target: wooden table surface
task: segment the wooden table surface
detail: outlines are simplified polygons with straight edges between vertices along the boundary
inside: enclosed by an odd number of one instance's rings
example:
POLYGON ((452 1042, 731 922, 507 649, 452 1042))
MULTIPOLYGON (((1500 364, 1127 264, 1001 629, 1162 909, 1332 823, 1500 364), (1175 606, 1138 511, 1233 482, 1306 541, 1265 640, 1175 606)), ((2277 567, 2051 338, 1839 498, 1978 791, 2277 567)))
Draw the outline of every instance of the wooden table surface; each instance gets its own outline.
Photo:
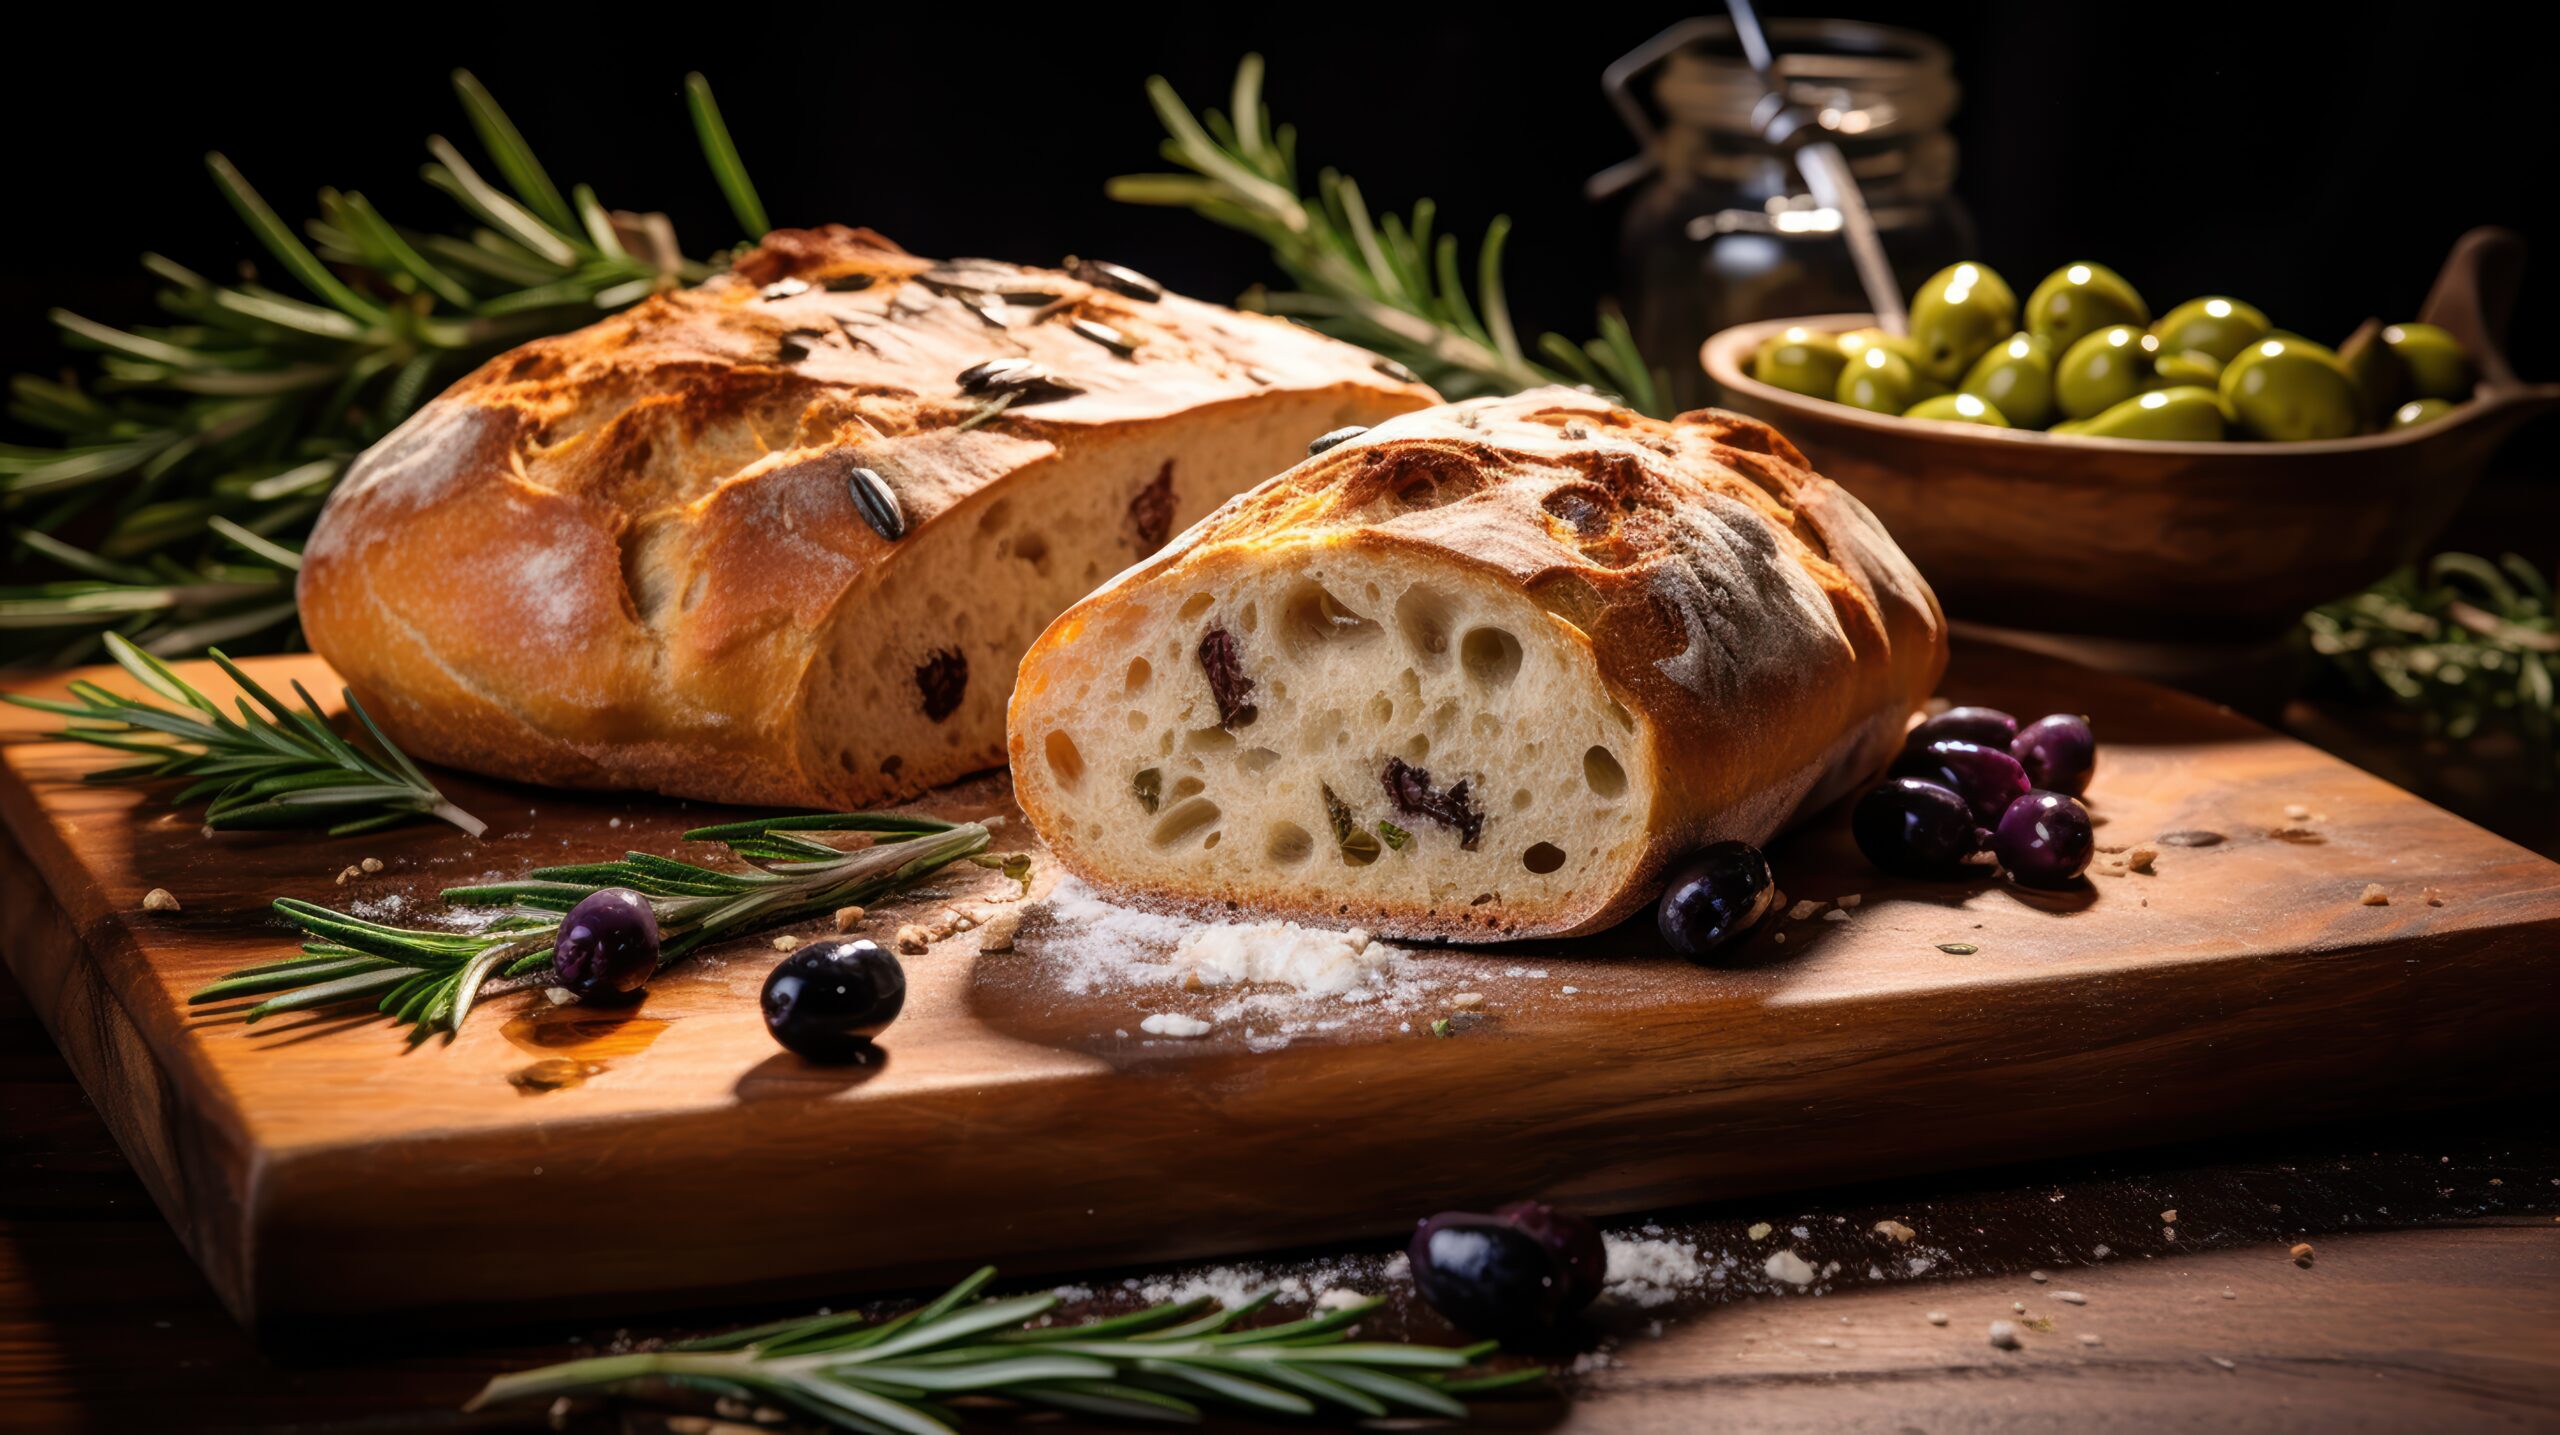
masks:
MULTIPOLYGON (((1705 1247, 1742 1246, 1756 1221, 1804 1227, 1812 1255, 1871 1249, 1876 1221, 1912 1224, 1945 1260, 1929 1273, 1807 1296, 1697 1292, 1655 1309, 1616 1308, 1596 1320, 1558 1398, 1481 1403, 1486 1428, 1594 1431, 2152 1429, 2184 1426, 2315 1431, 2560 1428, 2560 1129, 2543 1102, 2356 1127, 2332 1127, 1664 1214, 1665 1226, 1705 1247), (2029 1322, 2021 1352, 1993 1350, 1984 1333, 2000 1317, 2029 1322), (2286 1256, 2298 1239, 2316 1246, 2308 1270, 2286 1256)), ((772 1317, 773 1309, 708 1310, 634 1329, 497 1328, 431 1343, 388 1327, 349 1330, 362 1351, 260 1352, 232 1321, 149 1199, 17 991, 0 978, 0 1428, 394 1430, 543 1427, 538 1413, 466 1419, 456 1407, 492 1373, 634 1340, 772 1317)), ((582 1412, 578 1429, 699 1430, 651 1414, 582 1412)), ((1400 1301, 1397 1320, 1437 1339, 1431 1318, 1400 1301)))

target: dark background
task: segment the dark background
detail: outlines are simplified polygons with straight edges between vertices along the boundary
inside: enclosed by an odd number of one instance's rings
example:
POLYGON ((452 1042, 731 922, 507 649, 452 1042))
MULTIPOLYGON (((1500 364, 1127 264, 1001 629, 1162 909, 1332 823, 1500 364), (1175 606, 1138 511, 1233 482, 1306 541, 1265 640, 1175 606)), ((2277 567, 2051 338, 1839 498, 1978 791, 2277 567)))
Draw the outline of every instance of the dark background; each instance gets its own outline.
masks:
MULTIPOLYGON (((1633 150, 1598 88, 1601 67, 1692 6, 1341 8, 1221 6, 1116 14, 1103 7, 871 7, 699 14, 550 31, 539 21, 365 28, 345 15, 297 40, 167 42, 137 15, 125 34, 14 72, 0 98, 10 123, 12 222, 0 227, 0 359, 13 371, 63 362, 43 313, 58 304, 115 322, 146 318, 151 287, 132 262, 146 248, 219 273, 254 248, 202 171, 203 151, 224 150, 286 216, 299 221, 320 185, 361 188, 397 221, 443 226, 455 210, 415 177, 430 130, 470 141, 446 74, 467 65, 497 92, 560 183, 591 181, 611 206, 666 210, 696 255, 737 238, 692 139, 679 88, 688 68, 707 72, 776 223, 868 223, 920 253, 1054 262, 1068 252, 1113 256, 1200 296, 1224 299, 1271 273, 1254 243, 1185 213, 1124 207, 1102 196, 1106 176, 1161 167, 1142 81, 1163 72, 1195 106, 1221 104, 1237 55, 1264 52, 1275 114, 1300 127, 1302 162, 1351 172, 1379 208, 1435 196, 1447 226, 1471 237, 1498 211, 1518 220, 1508 272, 1521 329, 1590 333, 1592 301, 1615 288, 1617 209, 1585 203, 1583 179, 1633 150)), ((2546 63, 2511 6, 1840 5, 1770 6, 1772 14, 1845 14, 1927 29, 1954 46, 1965 97, 1954 126, 1985 258, 2024 290, 2055 264, 2084 257, 2113 263, 2160 307, 2197 292, 2229 292, 2257 302, 2280 324, 2332 342, 2368 315, 2410 317, 2453 236, 2479 222, 2511 223, 2546 246, 2543 275, 2527 284, 2515 348, 2527 376, 2560 375, 2560 258, 2547 191, 2558 165, 2546 63)))

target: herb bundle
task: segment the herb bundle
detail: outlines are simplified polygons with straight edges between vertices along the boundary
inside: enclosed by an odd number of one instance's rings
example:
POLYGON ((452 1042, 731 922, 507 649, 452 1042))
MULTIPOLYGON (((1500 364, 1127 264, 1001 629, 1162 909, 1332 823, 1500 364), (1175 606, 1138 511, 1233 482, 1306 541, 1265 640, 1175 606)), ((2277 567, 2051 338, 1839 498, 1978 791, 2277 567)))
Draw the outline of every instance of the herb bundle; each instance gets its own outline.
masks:
POLYGON ((1263 61, 1249 53, 1237 67, 1229 111, 1194 114, 1161 76, 1149 80, 1149 96, 1169 135, 1161 153, 1189 173, 1128 175, 1110 180, 1106 192, 1124 202, 1179 207, 1260 239, 1296 287, 1292 292, 1247 294, 1243 306, 1285 314, 1398 361, 1453 397, 1517 391, 1549 383, 1583 384, 1612 393, 1637 410, 1664 417, 1665 384, 1647 367, 1621 314, 1604 306, 1598 319, 1601 338, 1579 345, 1553 332, 1539 336, 1536 360, 1525 351, 1514 330, 1503 288, 1501 260, 1511 221, 1497 216, 1475 252, 1477 300, 1470 302, 1455 234, 1434 234, 1435 206, 1424 198, 1406 215, 1373 215, 1355 181, 1331 169, 1320 171, 1313 196, 1301 194, 1294 128, 1273 125, 1262 99, 1263 61))
POLYGON ((1059 1304, 1055 1294, 980 1299, 995 1270, 984 1267, 923 1308, 876 1323, 850 1313, 780 1322, 638 1353, 573 1361, 494 1379, 467 1407, 664 1390, 750 1402, 867 1435, 949 1435, 954 1414, 941 1400, 972 1397, 1122 1420, 1195 1423, 1207 1405, 1279 1417, 1429 1415, 1463 1419, 1468 1411, 1457 1395, 1519 1386, 1544 1378, 1540 1366, 1469 1378, 1456 1373, 1496 1352, 1495 1341, 1457 1348, 1349 1340, 1350 1328, 1382 1303, 1374 1299, 1295 1321, 1239 1331, 1232 1323, 1268 1303, 1269 1295, 1228 1310, 1203 1297, 1076 1325, 1027 1325, 1059 1304))
POLYGON ((119 694, 82 679, 69 684, 70 701, 6 694, 9 703, 73 719, 57 736, 140 756, 136 762, 88 774, 89 782, 194 779, 169 799, 178 806, 209 799, 204 825, 217 830, 266 829, 327 823, 330 837, 369 832, 427 815, 441 819, 476 837, 485 832, 485 823, 448 801, 419 768, 382 733, 349 690, 341 694, 382 755, 375 759, 338 736, 299 681, 292 685, 305 710, 292 711, 216 649, 209 656, 248 696, 236 700, 236 720, 162 662, 113 632, 105 638, 110 655, 149 691, 178 708, 119 694))
POLYGON ((2354 692, 2420 714, 2429 732, 2459 742, 2496 727, 2512 728, 2530 753, 2531 780, 2542 790, 2560 782, 2560 719, 2555 719, 2555 672, 2560 670, 2560 617, 2555 617, 2554 584, 2516 553, 2492 561, 2473 554, 2447 553, 2433 558, 2422 571, 2406 568, 2365 591, 2314 610, 2304 618, 2309 645, 2354 692))
POLYGON ((391 927, 296 899, 277 899, 274 911, 307 935, 299 957, 236 971, 189 997, 197 1005, 264 996, 243 1014, 248 1022, 285 1012, 345 1009, 366 1004, 409 1029, 412 1046, 437 1032, 457 1033, 480 996, 546 984, 563 913, 605 888, 630 888, 648 899, 661 931, 660 970, 709 943, 787 924, 849 905, 866 905, 966 857, 1028 882, 1028 858, 979 857, 990 840, 986 827, 908 815, 860 813, 765 818, 689 831, 685 839, 722 842, 749 870, 724 871, 634 851, 619 860, 539 869, 515 881, 446 889, 441 898, 452 906, 504 909, 508 913, 476 932, 391 927), (818 830, 872 833, 873 843, 848 852, 798 835, 818 830))
MULTIPOLYGON (((395 224, 359 191, 323 190, 319 216, 297 234, 220 153, 206 158, 214 183, 302 297, 254 280, 221 284, 160 255, 144 255, 168 322, 123 329, 61 309, 51 315, 72 346, 95 357, 89 382, 20 376, 11 381, 9 415, 52 437, 41 445, 0 445, 0 514, 10 527, 8 566, 49 565, 65 577, 0 588, 0 630, 18 630, 10 651, 63 666, 86 659, 109 631, 165 656, 248 639, 290 647, 296 543, 353 457, 455 378, 508 346, 581 326, 664 288, 704 277, 710 266, 683 257, 664 215, 608 211, 584 184, 562 193, 489 93, 466 71, 453 84, 503 186, 480 174, 452 143, 431 136, 423 178, 458 203, 473 225, 458 236, 395 224)), ((688 78, 689 107, 715 177, 750 238, 765 232, 765 217, 701 75, 688 78)))

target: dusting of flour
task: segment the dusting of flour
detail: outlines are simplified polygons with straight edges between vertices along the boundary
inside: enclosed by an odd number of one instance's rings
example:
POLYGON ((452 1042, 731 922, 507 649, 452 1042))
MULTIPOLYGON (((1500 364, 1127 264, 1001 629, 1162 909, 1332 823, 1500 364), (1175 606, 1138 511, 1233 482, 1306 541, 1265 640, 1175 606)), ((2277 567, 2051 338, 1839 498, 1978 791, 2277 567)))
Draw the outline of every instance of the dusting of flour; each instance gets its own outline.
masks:
POLYGON ((1406 1027, 1442 982, 1418 973, 1408 950, 1374 940, 1365 930, 1338 931, 1279 921, 1205 922, 1135 910, 1110 903, 1077 878, 1060 881, 1047 900, 1047 913, 1065 939, 1042 943, 1050 978, 1067 992, 1081 994, 1128 993, 1150 1012, 1138 1025, 1150 1034, 1184 1039, 1196 1035, 1189 1023, 1206 1019, 1209 1030, 1240 1030, 1251 1050, 1276 1050, 1300 1035, 1338 1030, 1364 1020, 1406 1027), (1156 1005, 1178 993, 1199 993, 1215 1000, 1200 1017, 1176 1019, 1156 1005))

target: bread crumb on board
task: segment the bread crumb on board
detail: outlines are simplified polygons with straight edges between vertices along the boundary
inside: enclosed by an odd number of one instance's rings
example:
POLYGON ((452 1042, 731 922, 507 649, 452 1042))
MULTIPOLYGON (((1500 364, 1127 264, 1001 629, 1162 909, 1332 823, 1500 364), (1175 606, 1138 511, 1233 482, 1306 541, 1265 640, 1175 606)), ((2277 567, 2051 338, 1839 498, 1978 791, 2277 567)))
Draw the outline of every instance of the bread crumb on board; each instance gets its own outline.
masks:
POLYGON ((2380 883, 2367 883, 2358 900, 2361 905, 2370 906, 2382 906, 2389 905, 2390 899, 2387 891, 2380 883))
POLYGON ((168 889, 155 887, 146 893, 141 902, 142 910, 149 911, 177 912, 181 910, 181 903, 168 889))
POLYGON ((2294 1244, 2290 1249, 2289 1255, 2297 1266, 2307 1268, 2313 1266, 2315 1254, 2314 1247, 2308 1242, 2294 1244))
POLYGON ((980 927, 982 952, 1000 953, 1014 951, 1015 941, 1022 918, 1019 911, 1001 911, 990 915, 980 927))
POLYGON ((794 950, 801 945, 801 940, 798 936, 789 934, 781 934, 772 938, 771 945, 776 951, 788 953, 794 950))
POLYGON ((833 920, 835 929, 840 932, 850 931, 864 920, 867 909, 857 904, 836 909, 833 920))
POLYGON ((925 953, 931 945, 931 936, 924 927, 912 923, 899 926, 894 934, 893 943, 897 953, 908 955, 919 955, 925 953))

